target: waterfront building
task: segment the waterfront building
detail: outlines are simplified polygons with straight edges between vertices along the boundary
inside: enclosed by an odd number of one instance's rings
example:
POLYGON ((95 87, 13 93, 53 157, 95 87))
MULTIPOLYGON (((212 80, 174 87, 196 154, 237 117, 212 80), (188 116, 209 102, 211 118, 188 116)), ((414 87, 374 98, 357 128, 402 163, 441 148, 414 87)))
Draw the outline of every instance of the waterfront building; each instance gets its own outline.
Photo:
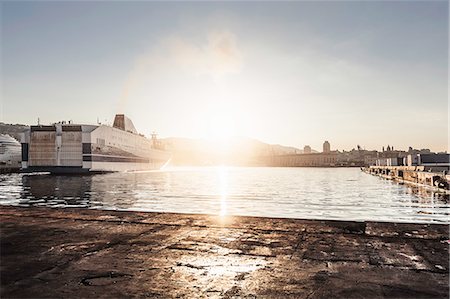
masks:
POLYGON ((271 157, 271 166, 297 167, 329 167, 336 166, 337 156, 337 151, 332 151, 334 152, 322 153, 296 154, 283 155, 275 156, 271 157))
POLYGON ((450 154, 444 153, 432 153, 430 154, 419 154, 418 157, 418 164, 422 166, 429 167, 442 167, 448 170, 450 166, 450 154))
POLYGON ((405 165, 403 163, 403 158, 397 157, 393 158, 387 158, 387 166, 401 166, 405 165))
POLYGON ((378 166, 403 166, 404 164, 404 159, 401 157, 391 157, 387 158, 383 157, 377 159, 375 165, 378 166))
POLYGON ((330 143, 327 141, 326 140, 323 144, 323 152, 325 153, 329 153, 330 151, 330 143))
POLYGON ((309 145, 305 145, 303 151, 304 154, 310 154, 312 151, 311 147, 309 145))
POLYGON ((376 165, 376 160, 377 160, 376 156, 370 155, 364 155, 364 166, 367 166, 376 165))
POLYGON ((378 157, 378 151, 359 150, 353 149, 350 151, 346 151, 338 152, 337 157, 337 166, 364 166, 375 165, 378 157))
POLYGON ((432 153, 428 154, 410 154, 405 157, 381 157, 376 160, 376 166, 400 166, 417 167, 421 167, 422 170, 435 172, 444 171, 448 171, 450 168, 450 154, 444 153, 432 153))
POLYGON ((419 165, 419 155, 417 154, 410 154, 405 158, 406 160, 405 166, 415 166, 419 165))
POLYGON ((376 160, 376 164, 374 165, 379 166, 387 166, 387 159, 389 158, 379 158, 376 160))

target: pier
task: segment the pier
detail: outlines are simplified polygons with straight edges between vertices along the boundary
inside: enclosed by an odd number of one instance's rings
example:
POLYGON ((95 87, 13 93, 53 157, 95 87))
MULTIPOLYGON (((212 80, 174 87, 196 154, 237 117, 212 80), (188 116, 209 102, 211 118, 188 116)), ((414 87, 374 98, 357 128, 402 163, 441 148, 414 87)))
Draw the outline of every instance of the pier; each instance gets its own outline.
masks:
POLYGON ((391 179, 403 183, 416 184, 434 188, 441 191, 448 193, 450 192, 450 175, 445 172, 438 172, 424 171, 426 170, 424 166, 370 166, 361 169, 370 174, 379 176, 386 179, 391 179))
POLYGON ((68 208, 61 209, 1 206, 1 298, 8 298, 63 298, 117 298, 121 297, 156 298, 392 298, 447 298, 449 293, 449 234, 448 225, 371 222, 356 222, 197 215, 160 213, 106 211, 68 208))

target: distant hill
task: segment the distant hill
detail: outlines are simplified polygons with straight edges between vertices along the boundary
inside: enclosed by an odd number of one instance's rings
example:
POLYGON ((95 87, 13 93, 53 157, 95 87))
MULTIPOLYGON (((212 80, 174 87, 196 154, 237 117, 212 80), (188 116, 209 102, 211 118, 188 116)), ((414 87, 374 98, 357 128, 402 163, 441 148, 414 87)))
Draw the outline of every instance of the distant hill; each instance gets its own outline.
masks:
POLYGON ((224 163, 238 165, 254 165, 259 163, 258 158, 265 156, 289 154, 299 153, 303 153, 303 150, 293 147, 284 146, 277 144, 268 144, 251 138, 239 137, 232 138, 224 142, 199 139, 179 138, 174 137, 172 138, 166 138, 161 140, 165 148, 173 152, 172 164, 179 165, 214 165, 224 163))
POLYGON ((7 134, 15 138, 16 139, 20 142, 20 133, 21 133, 29 127, 27 125, 19 124, 6 124, 2 122, 0 122, 0 134, 7 134))

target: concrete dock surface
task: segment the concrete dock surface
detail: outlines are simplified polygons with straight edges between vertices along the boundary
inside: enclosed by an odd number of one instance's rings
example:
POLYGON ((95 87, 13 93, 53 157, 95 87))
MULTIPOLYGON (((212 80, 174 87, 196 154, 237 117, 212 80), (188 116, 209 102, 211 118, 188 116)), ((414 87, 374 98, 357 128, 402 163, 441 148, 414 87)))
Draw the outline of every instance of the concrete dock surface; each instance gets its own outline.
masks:
POLYGON ((369 222, 328 221, 247 217, 225 217, 202 215, 106 211, 68 208, 62 209, 13 207, 1 206, 1 298, 193 298, 449 298, 449 225, 369 222))

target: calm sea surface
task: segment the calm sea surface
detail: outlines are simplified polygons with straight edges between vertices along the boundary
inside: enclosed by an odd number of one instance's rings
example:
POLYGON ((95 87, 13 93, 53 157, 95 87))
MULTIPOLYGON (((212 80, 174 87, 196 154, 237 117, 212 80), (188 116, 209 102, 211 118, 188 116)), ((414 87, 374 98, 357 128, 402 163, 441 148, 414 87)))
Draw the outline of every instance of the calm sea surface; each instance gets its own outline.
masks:
POLYGON ((25 206, 76 207, 103 209, 235 215, 322 219, 395 221, 406 222, 432 222, 449 223, 450 207, 449 196, 422 188, 401 185, 364 173, 356 168, 269 168, 213 167, 200 167, 196 168, 168 168, 161 171, 105 174, 86 176, 59 176, 43 174, 26 175, 22 174, 0 175, 0 204, 25 206))

